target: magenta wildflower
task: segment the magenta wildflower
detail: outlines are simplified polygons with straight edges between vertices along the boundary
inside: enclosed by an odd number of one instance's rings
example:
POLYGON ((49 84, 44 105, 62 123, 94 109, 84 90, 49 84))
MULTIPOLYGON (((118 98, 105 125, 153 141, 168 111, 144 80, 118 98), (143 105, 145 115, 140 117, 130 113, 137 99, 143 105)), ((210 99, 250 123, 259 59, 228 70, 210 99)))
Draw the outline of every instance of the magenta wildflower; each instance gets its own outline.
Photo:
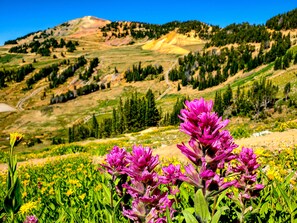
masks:
POLYGON ((213 102, 211 101, 207 102, 202 98, 198 100, 196 99, 190 102, 186 100, 185 104, 186 108, 181 110, 181 114, 180 118, 184 121, 180 126, 181 131, 189 135, 193 138, 199 141, 201 144, 206 145, 212 144, 214 142, 219 139, 219 131, 227 125, 229 121, 228 120, 222 121, 222 119, 218 117, 216 113, 212 112, 213 102))
POLYGON ((171 183, 175 186, 178 180, 183 181, 185 179, 185 175, 181 173, 180 166, 180 165, 173 166, 175 165, 171 164, 167 167, 164 167, 162 168, 163 172, 163 176, 159 178, 162 182, 163 184, 167 184, 171 183))
POLYGON ((233 172, 240 173, 239 178, 235 186, 236 187, 243 190, 242 194, 242 198, 248 199, 256 197, 260 191, 264 188, 264 185, 260 184, 256 184, 257 176, 256 169, 260 166, 257 162, 257 158, 252 149, 243 147, 242 150, 238 156, 237 160, 240 161, 238 165, 232 168, 233 172))
POLYGON ((38 221, 37 217, 34 215, 30 215, 32 216, 27 216, 24 222, 25 223, 37 223, 38 221))
POLYGON ((228 164, 232 160, 237 157, 233 154, 233 150, 238 147, 234 142, 232 137, 229 132, 223 129, 228 124, 229 120, 224 120, 212 111, 213 105, 212 101, 207 102, 202 98, 198 100, 197 99, 190 102, 186 101, 186 108, 181 111, 181 115, 180 117, 183 122, 180 126, 180 130, 191 136, 188 146, 183 143, 176 146, 181 150, 181 151, 196 167, 189 165, 185 167, 187 179, 186 181, 199 188, 203 189, 204 194, 214 190, 223 190, 235 184, 235 182, 225 182, 226 172, 222 170, 220 175, 217 173, 219 169, 224 169, 228 164))
POLYGON ((107 156, 106 161, 107 161, 107 165, 103 165, 107 170, 109 174, 113 175, 117 175, 122 173, 124 166, 125 168, 128 164, 128 162, 126 158, 128 153, 127 152, 124 148, 119 148, 118 146, 114 146, 114 147, 107 156))
POLYGON ((116 187, 119 196, 124 196, 123 191, 132 198, 132 208, 127 208, 126 204, 122 204, 123 208, 123 215, 135 222, 146 222, 153 223, 157 222, 161 223, 167 221, 165 215, 167 208, 168 208, 172 217, 173 217, 174 210, 172 207, 173 201, 168 198, 168 191, 171 192, 176 193, 172 186, 174 185, 179 178, 185 177, 180 171, 180 166, 175 166, 171 165, 167 167, 163 168, 164 176, 158 175, 155 169, 159 162, 159 156, 153 156, 151 148, 139 146, 133 146, 132 152, 129 153, 122 149, 115 147, 107 157, 107 165, 104 166, 111 175, 115 177, 113 180, 119 177, 120 181, 116 187), (168 187, 164 191, 160 189, 161 184, 163 188, 168 187))
POLYGON ((137 146, 133 146, 132 154, 129 154, 127 157, 128 162, 129 160, 130 165, 129 169, 132 171, 140 172, 147 168, 148 171, 152 171, 159 163, 159 159, 158 155, 153 157, 151 148, 147 147, 137 146))

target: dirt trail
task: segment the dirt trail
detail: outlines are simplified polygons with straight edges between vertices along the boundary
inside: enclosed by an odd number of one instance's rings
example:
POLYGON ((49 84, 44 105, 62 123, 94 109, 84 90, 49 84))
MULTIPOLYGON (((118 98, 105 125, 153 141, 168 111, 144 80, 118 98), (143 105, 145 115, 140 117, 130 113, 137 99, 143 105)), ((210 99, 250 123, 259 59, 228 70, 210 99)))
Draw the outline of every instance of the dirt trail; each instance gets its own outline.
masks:
POLYGON ((43 87, 40 87, 31 92, 31 94, 19 100, 19 101, 16 106, 17 109, 20 110, 24 110, 23 106, 24 102, 28 100, 32 97, 39 93, 43 90, 44 90, 45 86, 41 86, 43 87))
POLYGON ((177 59, 168 70, 164 73, 164 77, 165 81, 168 86, 168 88, 155 100, 157 101, 163 98, 171 89, 171 85, 169 79, 169 72, 177 65, 178 61, 178 59, 177 59))

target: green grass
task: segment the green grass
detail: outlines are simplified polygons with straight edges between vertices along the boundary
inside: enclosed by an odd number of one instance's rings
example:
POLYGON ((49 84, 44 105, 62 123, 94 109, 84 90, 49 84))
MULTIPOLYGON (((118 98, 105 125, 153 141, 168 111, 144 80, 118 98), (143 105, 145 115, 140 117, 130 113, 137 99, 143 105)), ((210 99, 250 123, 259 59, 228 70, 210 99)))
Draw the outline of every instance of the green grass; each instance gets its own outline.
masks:
POLYGON ((23 58, 23 56, 18 54, 5 54, 3 57, 1 54, 0 59, 0 63, 4 64, 9 63, 13 60, 19 59, 23 58))
POLYGON ((275 62, 271 63, 265 67, 258 71, 253 73, 250 75, 246 77, 242 78, 238 80, 237 80, 231 84, 231 87, 234 88, 238 86, 241 86, 245 84, 250 81, 254 80, 256 77, 260 77, 261 76, 266 72, 273 68, 274 64, 274 63, 275 62))
POLYGON ((293 53, 297 53, 297 45, 292 47, 287 51, 292 51, 293 53))

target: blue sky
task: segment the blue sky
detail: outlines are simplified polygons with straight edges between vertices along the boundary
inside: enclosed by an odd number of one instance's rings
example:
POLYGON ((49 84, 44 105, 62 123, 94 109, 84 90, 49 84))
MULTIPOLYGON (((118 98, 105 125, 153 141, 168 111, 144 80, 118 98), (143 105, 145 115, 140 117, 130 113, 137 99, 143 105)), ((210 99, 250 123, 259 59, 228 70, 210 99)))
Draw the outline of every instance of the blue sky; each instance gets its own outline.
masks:
POLYGON ((147 22, 161 24, 175 20, 183 21, 190 20, 197 20, 223 27, 232 23, 251 22, 249 23, 263 24, 268 19, 275 15, 297 8, 297 0, 211 0, 202 1, 200 0, 178 1, 173 0, 169 1, 153 0, 146 1, 126 0, 119 1, 111 0, 59 0, 61 1, 54 0, 50 1, 44 0, 21 0, 0 0, 0 6, 1 10, 0 17, 0 45, 3 45, 4 41, 18 37, 34 31, 47 29, 72 19, 90 15, 114 21, 122 20, 147 22))

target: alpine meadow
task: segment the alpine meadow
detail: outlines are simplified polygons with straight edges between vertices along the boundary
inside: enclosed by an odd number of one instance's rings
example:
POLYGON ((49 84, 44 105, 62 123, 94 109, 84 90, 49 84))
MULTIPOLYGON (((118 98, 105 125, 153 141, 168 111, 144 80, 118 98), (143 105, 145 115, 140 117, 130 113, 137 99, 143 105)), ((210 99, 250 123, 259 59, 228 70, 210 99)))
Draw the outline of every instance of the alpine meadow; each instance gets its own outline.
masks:
POLYGON ((162 24, 128 21, 111 21, 90 16, 74 19, 44 30, 35 31, 14 39, 7 40, 0 49, 0 222, 15 223, 166 223, 211 223, 226 222, 233 223, 254 222, 261 223, 286 222, 297 223, 297 8, 270 18, 263 24, 233 23, 223 27, 195 20, 169 22, 162 24))

